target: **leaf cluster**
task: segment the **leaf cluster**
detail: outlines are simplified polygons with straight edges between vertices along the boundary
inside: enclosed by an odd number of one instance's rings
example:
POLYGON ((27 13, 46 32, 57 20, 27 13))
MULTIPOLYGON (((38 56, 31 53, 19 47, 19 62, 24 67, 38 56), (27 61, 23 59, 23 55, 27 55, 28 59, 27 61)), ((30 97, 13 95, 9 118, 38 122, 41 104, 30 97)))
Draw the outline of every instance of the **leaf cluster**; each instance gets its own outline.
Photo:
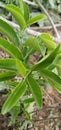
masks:
MULTIPOLYGON (((4 34, 9 40, 2 38, 0 38, 0 47, 10 55, 10 58, 2 59, 0 59, 0 69, 5 71, 0 73, 0 82, 3 81, 11 81, 11 84, 13 84, 12 80, 11 79, 15 77, 15 76, 19 74, 22 79, 17 83, 13 86, 15 86, 12 92, 9 94, 7 99, 3 105, 2 110, 2 114, 5 114, 11 110, 17 103, 20 98, 22 99, 23 96, 28 89, 30 89, 32 96, 30 99, 23 100, 24 104, 28 104, 35 101, 39 108, 43 107, 42 106, 42 91, 41 87, 38 82, 34 77, 33 73, 37 72, 36 73, 42 78, 40 79, 44 79, 51 85, 60 93, 61 93, 61 77, 60 79, 61 73, 61 44, 57 45, 52 40, 49 34, 45 34, 45 33, 37 37, 29 36, 28 37, 25 41, 23 45, 21 46, 20 42, 19 44, 19 39, 16 33, 13 28, 4 21, 1 18, 0 20, 0 32, 4 34), (47 54, 42 57, 39 61, 30 67, 27 67, 26 57, 27 58, 28 58, 30 54, 36 51, 37 51, 41 54, 43 54, 41 43, 43 42, 47 50, 47 54), (26 51, 27 49, 29 50, 26 56, 24 56, 22 48, 22 46, 25 46, 26 51), (54 71, 53 71, 56 67, 57 72, 56 74, 54 71)), ((29 10, 27 5, 21 1, 22 9, 16 6, 10 4, 6 5, 4 5, 4 8, 12 14, 18 24, 20 28, 20 35, 22 35, 27 27, 40 20, 45 17, 44 14, 38 14, 38 15, 31 18, 30 19, 30 15, 29 10)), ((26 116, 29 118, 29 116, 27 112, 25 111, 26 116)))

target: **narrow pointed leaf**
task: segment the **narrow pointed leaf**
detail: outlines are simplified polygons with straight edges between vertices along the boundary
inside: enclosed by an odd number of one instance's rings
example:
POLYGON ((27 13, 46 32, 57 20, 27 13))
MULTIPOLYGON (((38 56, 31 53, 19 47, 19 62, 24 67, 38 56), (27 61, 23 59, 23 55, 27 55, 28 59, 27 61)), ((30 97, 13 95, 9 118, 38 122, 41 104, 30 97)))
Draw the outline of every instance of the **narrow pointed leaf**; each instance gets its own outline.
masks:
POLYGON ((53 87, 57 92, 61 94, 61 87, 54 83, 52 80, 48 79, 48 83, 49 82, 52 87, 53 85, 53 87))
POLYGON ((28 21, 29 17, 29 9, 27 5, 23 2, 24 12, 24 16, 26 23, 28 21))
POLYGON ((61 92, 61 78, 57 75, 49 70, 45 69, 42 69, 40 72, 40 74, 44 77, 48 79, 48 82, 50 80, 54 88, 55 87, 57 88, 55 89, 61 92))
POLYGON ((16 71, 17 70, 16 67, 16 60, 14 59, 10 59, 12 58, 8 59, 10 58, 6 59, 0 59, 0 69, 3 69, 16 71))
POLYGON ((25 45, 26 45, 30 47, 32 50, 32 48, 37 51, 41 52, 40 46, 38 41, 37 38, 36 38, 32 36, 31 38, 31 36, 26 40, 25 45))
POLYGON ((24 11, 23 2, 24 4, 23 0, 21 0, 19 1, 20 7, 21 8, 23 15, 24 13, 24 11))
POLYGON ((52 63, 57 55, 58 55, 60 48, 60 44, 52 51, 53 52, 46 57, 48 58, 44 58, 34 65, 31 69, 32 70, 42 70, 40 69, 45 68, 52 64, 52 63))
POLYGON ((19 45, 19 41, 17 36, 16 33, 11 26, 4 21, 0 19, 0 32, 6 35, 10 40, 11 41, 17 46, 19 45))
POLYGON ((24 17, 23 17, 21 12, 16 6, 10 5, 6 5, 5 7, 15 18, 15 19, 19 25, 21 29, 25 29, 23 28, 27 25, 26 24, 24 17))
POLYGON ((15 89, 14 87, 14 89, 8 97, 4 104, 2 108, 2 114, 5 114, 11 110, 15 105, 16 104, 20 97, 22 97, 25 92, 27 87, 25 83, 25 79, 24 81, 21 81, 16 87, 15 89))
POLYGON ((31 25, 39 21, 40 20, 41 20, 46 17, 45 16, 44 14, 39 14, 31 18, 27 21, 27 26, 31 25))
POLYGON ((3 81, 11 79, 16 76, 16 73, 12 71, 7 71, 9 72, 1 72, 0 75, 0 82, 3 81))
POLYGON ((17 58, 21 60, 23 59, 21 51, 14 45, 10 43, 6 40, 2 38, 0 38, 0 49, 1 47, 4 51, 8 52, 8 55, 9 53, 12 57, 17 58))
POLYGON ((28 76, 28 83, 29 85, 34 98, 39 108, 43 107, 42 106, 42 92, 40 88, 35 79, 34 79, 30 76, 28 76))
POLYGON ((18 60, 16 60, 16 66, 19 73, 22 77, 24 77, 26 73, 26 69, 22 61, 18 60))
POLYGON ((17 11, 17 12, 23 16, 24 14, 22 10, 22 9, 17 6, 16 6, 13 4, 6 4, 4 7, 8 9, 8 7, 13 9, 17 11))
POLYGON ((27 104, 31 103, 35 101, 34 98, 26 98, 22 100, 25 104, 27 104))
POLYGON ((59 77, 60 75, 61 77, 61 53, 59 54, 58 55, 55 59, 54 61, 54 65, 57 69, 59 77))

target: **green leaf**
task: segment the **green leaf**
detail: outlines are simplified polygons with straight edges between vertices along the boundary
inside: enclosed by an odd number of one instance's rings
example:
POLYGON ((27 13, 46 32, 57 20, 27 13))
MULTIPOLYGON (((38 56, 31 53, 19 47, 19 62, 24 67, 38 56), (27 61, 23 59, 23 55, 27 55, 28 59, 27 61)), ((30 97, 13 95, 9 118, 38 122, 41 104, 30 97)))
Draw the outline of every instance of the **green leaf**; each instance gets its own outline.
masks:
POLYGON ((27 87, 25 83, 25 80, 24 80, 20 82, 14 89, 8 97, 4 104, 2 108, 2 114, 5 114, 11 110, 16 104, 20 97, 22 97, 25 92, 27 87))
POLYGON ((45 44, 48 49, 48 50, 52 50, 55 49, 56 45, 56 43, 52 41, 52 39, 49 34, 45 33, 42 34, 38 36, 41 38, 41 39, 45 44))
POLYGON ((26 40, 25 45, 26 45, 30 47, 32 50, 32 48, 37 51, 41 52, 40 46, 38 41, 37 38, 33 37, 35 36, 31 36, 26 40))
POLYGON ((45 38, 49 40, 52 40, 52 36, 51 38, 50 34, 46 33, 42 33, 41 35, 38 35, 42 37, 40 38, 45 38))
POLYGON ((58 55, 60 48, 60 44, 51 52, 52 53, 48 55, 46 59, 45 57, 34 65, 31 69, 32 70, 42 70, 42 69, 47 67, 52 64, 52 63, 57 55, 58 55))
POLYGON ((23 112, 25 115, 27 119, 31 121, 31 119, 30 114, 24 109, 26 108, 23 108, 23 112))
POLYGON ((15 18, 15 19, 19 25, 21 29, 25 29, 24 28, 26 25, 26 23, 21 11, 18 9, 19 8, 13 5, 5 5, 5 7, 15 18))
POLYGON ((28 104, 34 102, 34 98, 26 98, 22 101, 26 104, 28 104))
POLYGON ((29 17, 29 9, 27 5, 23 2, 24 12, 24 16, 26 23, 28 21, 29 17))
POLYGON ((4 50, 13 57, 16 58, 21 59, 19 60, 23 60, 22 54, 20 50, 14 45, 10 43, 6 40, 2 38, 0 38, 0 48, 2 48, 4 50))
POLYGON ((16 76, 16 73, 12 71, 7 71, 9 72, 1 72, 0 75, 0 82, 3 81, 11 79, 16 76))
POLYGON ((16 66, 19 73, 22 77, 24 77, 26 73, 26 69, 23 63, 21 62, 23 61, 17 60, 16 61, 16 66))
POLYGON ((19 82, 17 81, 6 81, 6 85, 8 85, 10 87, 16 87, 17 86, 19 82))
POLYGON ((45 16, 44 14, 39 14, 31 18, 27 21, 27 26, 31 25, 39 21, 40 20, 41 20, 46 17, 45 16))
POLYGON ((53 86, 54 89, 61 94, 61 87, 56 84, 49 79, 48 78, 48 82, 49 82, 51 86, 53 86))
POLYGON ((57 69, 59 77, 60 75, 61 77, 61 53, 59 54, 58 55, 55 59, 53 65, 54 63, 54 65, 57 69))
POLYGON ((17 46, 19 45, 19 41, 17 36, 16 33, 11 26, 4 21, 0 19, 0 32, 6 35, 6 37, 7 35, 9 39, 17 46))
POLYGON ((15 71, 17 70, 16 67, 16 60, 11 58, 7 58, 9 59, 0 59, 0 69, 3 69, 15 71))
POLYGON ((61 78, 59 77, 57 77, 59 76, 49 70, 45 69, 41 69, 43 70, 39 71, 41 75, 47 79, 48 79, 48 82, 49 80, 51 84, 52 82, 53 87, 59 92, 61 93, 61 78))
POLYGON ((19 2, 21 10, 22 10, 23 16, 24 14, 24 9, 23 2, 24 4, 23 0, 20 0, 19 2))
POLYGON ((3 7, 8 9, 8 7, 13 9, 17 11, 17 12, 23 16, 24 15, 22 9, 17 6, 16 6, 13 4, 7 4, 3 7))
POLYGON ((30 76, 28 76, 28 83, 29 85, 34 98, 39 108, 43 107, 42 106, 42 93, 41 89, 37 83, 35 79, 34 79, 30 76))

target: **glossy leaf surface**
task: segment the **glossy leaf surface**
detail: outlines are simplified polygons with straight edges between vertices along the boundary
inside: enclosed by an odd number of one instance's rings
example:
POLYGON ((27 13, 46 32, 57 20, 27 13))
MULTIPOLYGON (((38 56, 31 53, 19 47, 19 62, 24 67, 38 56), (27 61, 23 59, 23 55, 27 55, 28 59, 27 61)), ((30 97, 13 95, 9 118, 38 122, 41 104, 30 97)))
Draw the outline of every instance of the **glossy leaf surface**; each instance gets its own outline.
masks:
POLYGON ((15 88, 8 97, 2 108, 2 114, 5 114, 13 108, 19 99, 21 97, 22 97, 25 92, 27 87, 26 86, 25 81, 21 81, 15 88))
POLYGON ((42 106, 42 93, 41 89, 37 83, 35 79, 34 79, 30 76, 28 76, 28 81, 31 91, 36 102, 39 108, 43 107, 42 106))
POLYGON ((22 77, 24 77, 26 73, 26 69, 23 63, 21 62, 23 61, 17 60, 16 61, 16 66, 19 73, 22 77))
POLYGON ((40 20, 41 20, 46 17, 45 16, 44 14, 39 14, 31 18, 27 21, 27 26, 31 25, 39 21, 40 20))
POLYGON ((6 72, 1 72, 0 75, 0 82, 3 81, 11 79, 16 76, 16 73, 12 71, 8 71, 6 72))
POLYGON ((48 54, 50 55, 46 57, 48 58, 44 58, 34 65, 31 69, 32 70, 42 70, 40 69, 45 68, 52 64, 52 63, 57 55, 58 55, 60 48, 60 44, 50 53, 52 54, 48 54))
POLYGON ((52 41, 52 39, 49 34, 45 33, 44 33, 39 36, 41 39, 45 44, 48 50, 50 50, 55 49, 56 45, 56 43, 52 41))
POLYGON ((59 77, 57 77, 59 76, 49 70, 45 69, 44 69, 40 71, 41 75, 51 81, 51 82, 54 88, 55 87, 57 88, 55 89, 61 92, 61 78, 59 77))
POLYGON ((24 17, 22 16, 22 12, 18 9, 19 8, 13 5, 6 5, 5 7, 15 18, 15 19, 19 25, 21 29, 25 29, 23 28, 27 25, 26 24, 24 17))
POLYGON ((14 45, 10 43, 6 40, 2 38, 0 38, 0 48, 1 48, 10 54, 12 57, 17 58, 21 60, 23 59, 22 56, 22 54, 20 50, 14 45))
POLYGON ((8 58, 6 59, 0 59, 0 69, 3 69, 15 71, 17 70, 16 67, 16 60, 11 58, 10 59, 8 58))
POLYGON ((4 21, 0 19, 0 32, 6 35, 6 37, 7 35, 11 42, 12 41, 17 47, 19 45, 19 41, 17 36, 16 33, 11 26, 4 21))

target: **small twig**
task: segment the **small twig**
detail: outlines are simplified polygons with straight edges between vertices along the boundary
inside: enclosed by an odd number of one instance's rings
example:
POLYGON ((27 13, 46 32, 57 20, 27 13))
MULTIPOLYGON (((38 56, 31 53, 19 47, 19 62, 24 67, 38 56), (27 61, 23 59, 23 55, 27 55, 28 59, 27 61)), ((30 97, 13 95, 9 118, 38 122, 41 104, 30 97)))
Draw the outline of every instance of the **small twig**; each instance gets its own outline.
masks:
POLYGON ((42 3, 37 0, 34 0, 37 2, 35 3, 36 2, 31 2, 28 0, 22 0, 29 5, 36 6, 37 7, 41 7, 41 8, 44 12, 48 18, 51 24, 53 29, 54 29, 55 35, 56 33, 57 38, 60 38, 59 34, 55 25, 49 14, 42 4, 40 4, 42 3), (36 3, 37 3, 37 4, 36 5, 36 3))
MULTIPOLYGON (((50 30, 54 27, 50 26, 42 26, 40 27, 31 27, 32 29, 37 30, 50 30)), ((61 28, 61 23, 57 23, 59 24, 55 24, 56 28, 61 28)))
POLYGON ((54 23, 49 14, 42 4, 40 4, 42 3, 38 1, 38 0, 36 0, 36 2, 41 9, 43 10, 50 22, 52 26, 57 37, 57 38, 61 38, 60 37, 58 33, 57 29, 54 23))
POLYGON ((22 0, 29 5, 38 7, 38 5, 34 2, 32 2, 28 0, 22 0))

